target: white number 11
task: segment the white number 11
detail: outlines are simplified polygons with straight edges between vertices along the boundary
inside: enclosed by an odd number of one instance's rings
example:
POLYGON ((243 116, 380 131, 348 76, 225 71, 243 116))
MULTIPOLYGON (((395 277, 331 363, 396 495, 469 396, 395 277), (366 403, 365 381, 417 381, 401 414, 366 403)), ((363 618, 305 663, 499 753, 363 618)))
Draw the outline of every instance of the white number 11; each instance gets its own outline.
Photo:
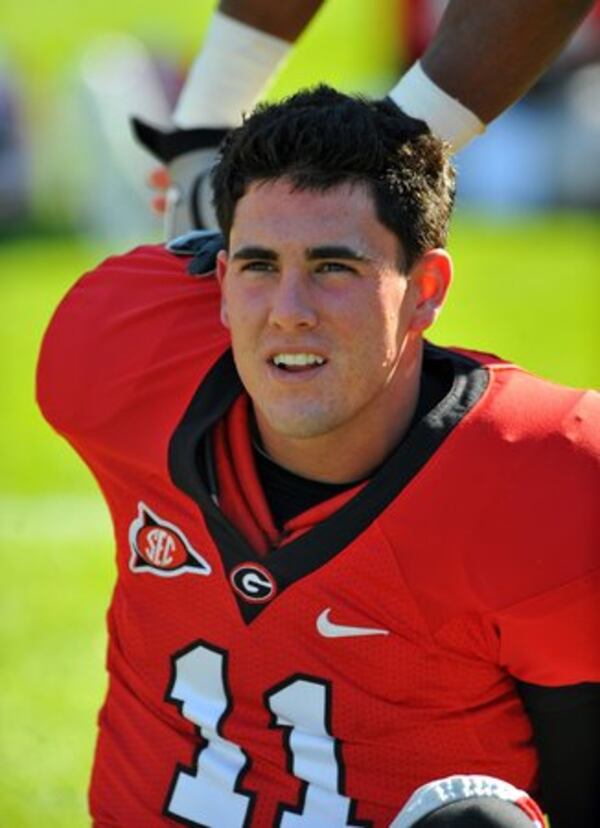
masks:
MULTIPOLYGON (((240 782, 250 759, 241 748, 221 735, 223 724, 232 707, 227 678, 227 653, 203 642, 175 659, 173 681, 168 698, 180 707, 182 715, 198 727, 207 744, 199 750, 194 771, 177 766, 165 812, 194 826, 210 828, 244 828, 251 824, 253 794, 243 792, 240 782)), ((283 828, 347 828, 365 824, 350 821, 354 803, 341 792, 339 742, 329 733, 328 720, 331 701, 329 685, 318 678, 293 676, 266 694, 266 704, 274 719, 274 724, 285 729, 290 772, 305 785, 301 811, 280 807, 277 825, 283 828)))

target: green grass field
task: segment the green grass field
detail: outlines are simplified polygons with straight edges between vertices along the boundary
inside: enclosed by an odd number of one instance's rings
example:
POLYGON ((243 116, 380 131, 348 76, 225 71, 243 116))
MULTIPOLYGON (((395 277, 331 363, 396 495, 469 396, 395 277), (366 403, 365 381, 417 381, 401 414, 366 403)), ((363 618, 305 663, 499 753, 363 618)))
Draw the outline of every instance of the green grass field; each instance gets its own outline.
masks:
MULTIPOLYGON (((31 240, 0 245, 0 298, 3 316, 0 338, 2 358, 3 396, 0 450, 2 469, 0 503, 0 547, 2 551, 2 590, 0 634, 2 658, 0 825, 14 828, 80 828, 86 825, 85 792, 94 738, 95 714, 103 693, 104 612, 109 599, 112 576, 111 531, 88 472, 41 420, 32 402, 35 357, 42 331, 55 304, 77 274, 94 263, 99 254, 70 240, 31 240)), ((576 385, 598 384, 600 376, 594 352, 597 348, 600 262, 594 218, 558 216, 494 225, 464 218, 458 221, 451 246, 458 269, 452 296, 432 339, 499 352, 552 379, 576 385)))

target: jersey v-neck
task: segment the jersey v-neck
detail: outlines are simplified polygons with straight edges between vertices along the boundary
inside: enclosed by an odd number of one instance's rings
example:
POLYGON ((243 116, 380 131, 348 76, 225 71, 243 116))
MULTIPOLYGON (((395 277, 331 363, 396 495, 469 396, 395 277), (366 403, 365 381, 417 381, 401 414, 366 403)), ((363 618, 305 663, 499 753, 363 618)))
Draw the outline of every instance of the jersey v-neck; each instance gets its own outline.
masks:
MULTIPOLYGON (((249 410, 249 424, 253 445, 254 462, 275 526, 283 531, 286 523, 302 513, 328 500, 365 483, 377 470, 364 478, 347 483, 337 484, 312 480, 294 473, 275 462, 263 449, 254 416, 249 410)), ((408 429, 402 440, 407 438, 415 425, 424 417, 444 398, 451 388, 453 377, 451 367, 446 361, 426 358, 424 360, 418 399, 415 411, 408 429)))
POLYGON ((214 425, 210 441, 212 459, 207 459, 204 463, 213 463, 214 475, 217 485, 214 497, 226 517, 244 537, 258 555, 265 556, 270 551, 286 546, 310 528, 329 517, 350 498, 357 484, 345 487, 340 492, 296 510, 279 526, 274 519, 271 500, 261 481, 256 461, 251 424, 252 418, 252 406, 247 394, 241 393, 223 418, 214 425))
POLYGON ((450 389, 440 402, 413 424, 408 434, 367 482, 337 510, 286 545, 286 555, 280 555, 277 548, 264 554, 253 547, 219 507, 217 478, 213 456, 211 435, 213 428, 225 415, 243 390, 230 349, 221 356, 201 382, 191 402, 174 432, 169 447, 169 469, 174 484, 196 502, 202 512, 231 583, 243 619, 249 623, 289 586, 324 565, 348 545, 390 504, 428 461, 452 431, 481 397, 488 383, 488 370, 472 358, 426 343, 425 360, 444 360, 452 374, 450 389), (271 585, 259 602, 235 589, 236 573, 244 571, 244 566, 271 585))

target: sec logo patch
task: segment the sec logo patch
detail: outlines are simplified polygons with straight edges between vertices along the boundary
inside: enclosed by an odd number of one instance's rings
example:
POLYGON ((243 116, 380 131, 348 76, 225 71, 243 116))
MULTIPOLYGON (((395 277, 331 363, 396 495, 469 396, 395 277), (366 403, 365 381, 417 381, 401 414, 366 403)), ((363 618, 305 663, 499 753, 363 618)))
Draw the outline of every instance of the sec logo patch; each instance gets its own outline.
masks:
POLYGON ((207 561, 194 549, 180 529, 173 524, 157 516, 148 506, 141 502, 138 505, 138 515, 131 523, 129 531, 129 542, 131 553, 129 568, 133 573, 146 573, 164 577, 172 577, 187 573, 206 575, 211 574, 211 568, 207 561))
POLYGON ((277 586, 273 577, 266 568, 252 562, 248 562, 237 566, 230 572, 230 581, 236 593, 249 603, 266 603, 274 597, 277 591, 277 586))

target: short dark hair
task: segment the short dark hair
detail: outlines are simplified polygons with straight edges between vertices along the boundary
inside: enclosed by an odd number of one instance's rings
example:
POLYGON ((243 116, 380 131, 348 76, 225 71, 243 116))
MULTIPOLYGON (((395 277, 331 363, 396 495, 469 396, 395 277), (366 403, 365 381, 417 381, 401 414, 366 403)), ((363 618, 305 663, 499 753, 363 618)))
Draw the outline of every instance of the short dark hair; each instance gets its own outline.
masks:
POLYGON ((378 219, 399 238, 405 251, 408 268, 429 249, 445 246, 455 193, 455 174, 449 159, 449 147, 431 134, 426 124, 405 114, 390 100, 372 100, 357 96, 348 96, 322 84, 314 89, 302 91, 276 104, 261 104, 225 139, 213 176, 215 207, 220 227, 228 243, 237 203, 252 182, 289 178, 296 189, 324 191, 348 181, 366 185, 372 194, 378 219))

